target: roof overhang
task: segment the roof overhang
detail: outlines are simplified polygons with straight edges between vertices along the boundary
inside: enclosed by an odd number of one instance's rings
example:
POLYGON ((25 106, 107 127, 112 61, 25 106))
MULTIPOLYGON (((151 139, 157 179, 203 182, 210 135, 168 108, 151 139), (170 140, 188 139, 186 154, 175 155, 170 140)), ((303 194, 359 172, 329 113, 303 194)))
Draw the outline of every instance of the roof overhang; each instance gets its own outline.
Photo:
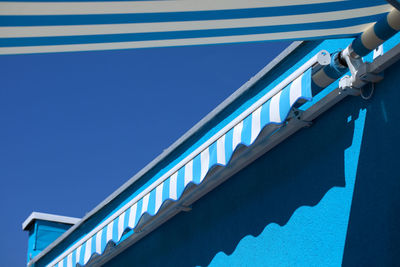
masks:
POLYGON ((59 223, 74 225, 80 221, 81 219, 73 217, 70 217, 57 215, 45 213, 36 212, 32 212, 27 219, 23 222, 22 227, 23 230, 27 230, 34 221, 39 220, 54 222, 59 223))

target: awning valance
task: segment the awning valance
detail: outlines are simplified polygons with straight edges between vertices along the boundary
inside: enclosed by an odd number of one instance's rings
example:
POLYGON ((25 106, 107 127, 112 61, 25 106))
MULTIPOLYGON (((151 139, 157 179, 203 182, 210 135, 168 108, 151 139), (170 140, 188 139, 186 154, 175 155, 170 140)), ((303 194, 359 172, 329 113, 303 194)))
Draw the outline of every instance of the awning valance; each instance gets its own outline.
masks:
POLYGON ((117 243, 125 232, 131 229, 135 231, 143 216, 157 216, 158 211, 163 208, 163 204, 169 201, 178 201, 188 186, 201 184, 205 180, 210 170, 217 165, 222 166, 227 165, 238 147, 242 145, 247 146, 252 145, 263 129, 267 126, 273 124, 283 126, 294 105, 300 101, 312 101, 311 82, 311 69, 309 69, 239 122, 201 152, 188 160, 184 165, 172 174, 161 180, 156 181, 143 196, 135 198, 118 211, 107 221, 85 236, 70 249, 66 251, 53 261, 49 266, 74 266, 78 263, 82 265, 86 264, 95 253, 102 254, 109 242, 117 243))
POLYGON ((17 1, 0 3, 0 54, 16 54, 119 49, 229 43, 277 40, 303 40, 353 36, 363 31, 372 23, 378 20, 394 8, 384 0, 296 0, 266 1, 252 0, 248 1, 232 0, 188 0, 184 1, 172 0, 170 1, 113 1, 91 2, 77 1, 55 2, 50 1, 38 2, 34 1, 24 2, 17 1))

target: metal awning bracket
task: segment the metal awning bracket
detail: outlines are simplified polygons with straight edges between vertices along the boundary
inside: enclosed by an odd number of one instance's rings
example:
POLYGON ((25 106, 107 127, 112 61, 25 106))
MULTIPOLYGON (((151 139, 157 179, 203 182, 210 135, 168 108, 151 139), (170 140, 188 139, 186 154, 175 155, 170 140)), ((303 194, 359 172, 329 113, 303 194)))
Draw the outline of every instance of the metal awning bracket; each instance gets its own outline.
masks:
POLYGON ((359 96, 360 94, 360 88, 356 87, 353 86, 352 77, 348 75, 344 75, 339 81, 339 90, 338 94, 343 94, 348 95, 359 96))
POLYGON ((175 208, 180 211, 188 212, 192 210, 192 206, 190 205, 188 205, 180 204, 175 207, 175 208))
POLYGON ((381 81, 384 77, 382 72, 380 73, 375 73, 372 69, 372 64, 368 62, 364 62, 362 58, 355 55, 351 47, 348 47, 342 51, 341 55, 340 55, 345 62, 350 71, 351 75, 352 76, 346 75, 340 79, 339 84, 339 88, 342 90, 338 93, 345 93, 349 95, 360 95, 360 89, 368 83, 375 83, 381 81))
POLYGON ((364 81, 365 82, 369 82, 376 83, 381 81, 384 77, 383 72, 379 73, 375 73, 372 71, 371 70, 371 63, 367 62, 363 64, 362 64, 358 70, 357 74, 360 80, 364 81))
POLYGON ((290 122, 298 124, 301 124, 302 127, 309 127, 312 125, 312 121, 305 120, 303 119, 303 115, 304 111, 297 108, 292 108, 288 116, 288 117, 287 121, 290 122))

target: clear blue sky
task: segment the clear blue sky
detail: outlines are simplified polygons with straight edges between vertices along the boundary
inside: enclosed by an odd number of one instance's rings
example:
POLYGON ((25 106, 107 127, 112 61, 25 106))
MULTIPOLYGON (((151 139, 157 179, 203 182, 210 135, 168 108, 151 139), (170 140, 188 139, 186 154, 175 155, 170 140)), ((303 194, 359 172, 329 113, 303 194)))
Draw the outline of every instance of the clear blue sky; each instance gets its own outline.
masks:
POLYGON ((22 266, 26 265, 27 233, 22 231, 21 224, 32 211, 44 212, 77 217, 83 216, 153 159, 191 127, 262 68, 290 43, 274 43, 244 44, 93 52, 0 56, 0 181, 1 239, 0 246, 2 266, 22 266))

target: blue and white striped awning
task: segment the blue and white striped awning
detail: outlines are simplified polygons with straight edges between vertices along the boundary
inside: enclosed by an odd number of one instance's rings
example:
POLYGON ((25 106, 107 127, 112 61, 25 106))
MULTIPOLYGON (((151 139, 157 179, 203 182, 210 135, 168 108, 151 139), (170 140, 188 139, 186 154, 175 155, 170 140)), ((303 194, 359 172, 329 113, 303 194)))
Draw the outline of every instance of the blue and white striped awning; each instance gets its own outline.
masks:
POLYGON ((134 1, 114 1, 92 2, 75 1, 57 2, 46 1, 42 2, 29 1, 24 3, 17 0, 10 2, 0 2, 0 54, 16 54, 121 49, 178 46, 280 40, 305 40, 319 38, 354 36, 388 13, 393 7, 384 0, 249 0, 202 0, 134 1))
POLYGON ((145 216, 156 216, 167 201, 178 201, 184 192, 190 185, 195 186, 200 184, 207 179, 207 175, 212 168, 218 165, 223 166, 227 165, 238 147, 242 145, 249 146, 253 144, 263 129, 270 124, 280 125, 284 124, 292 108, 299 100, 306 101, 312 101, 311 78, 311 68, 304 73, 271 98, 257 107, 252 113, 240 121, 233 127, 229 129, 213 143, 192 157, 185 158, 182 166, 170 175, 168 173, 152 184, 144 194, 133 199, 104 222, 96 227, 69 249, 65 251, 48 266, 74 266, 78 263, 82 265, 86 264, 94 254, 102 254, 109 242, 117 243, 126 232, 131 229, 135 232, 140 220, 145 216))

